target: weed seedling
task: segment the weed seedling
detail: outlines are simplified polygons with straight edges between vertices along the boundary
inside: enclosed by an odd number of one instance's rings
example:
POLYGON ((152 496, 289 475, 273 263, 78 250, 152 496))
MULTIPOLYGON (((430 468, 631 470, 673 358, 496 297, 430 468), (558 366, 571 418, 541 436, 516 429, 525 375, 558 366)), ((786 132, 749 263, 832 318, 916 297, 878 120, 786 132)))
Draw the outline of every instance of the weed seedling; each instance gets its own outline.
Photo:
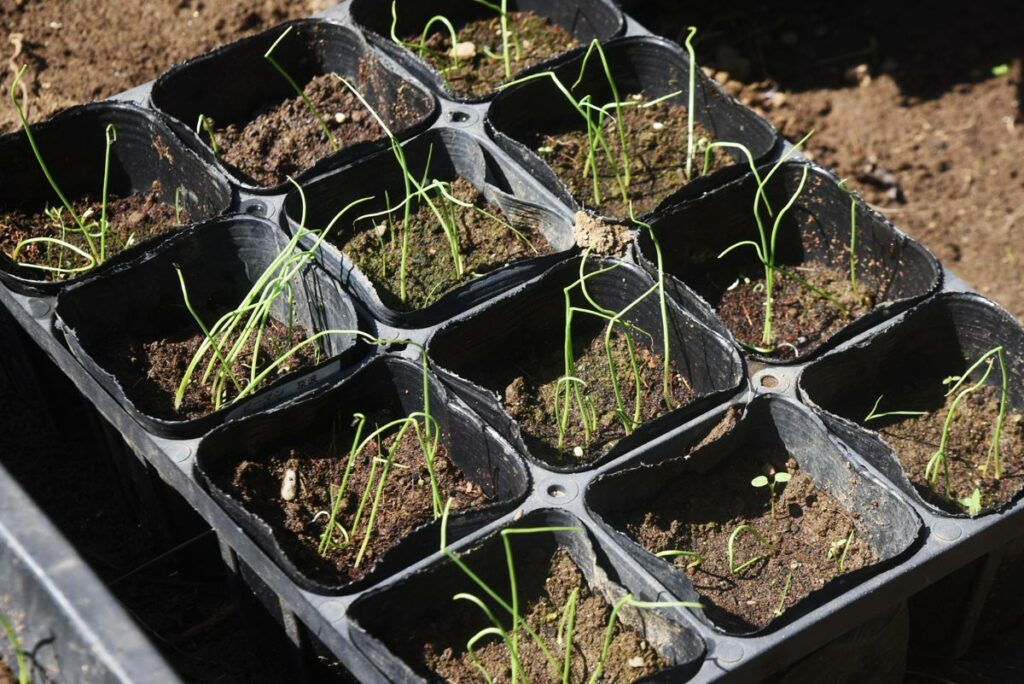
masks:
POLYGON ((982 507, 982 498, 980 488, 975 488, 970 496, 964 497, 959 499, 959 502, 971 517, 976 517, 981 513, 982 507))
POLYGON ((313 103, 298 84, 278 62, 272 55, 277 47, 291 31, 293 27, 288 27, 277 39, 265 53, 264 57, 279 74, 286 80, 289 85, 302 100, 310 114, 316 119, 335 152, 339 150, 340 146, 330 130, 324 118, 313 103))
POLYGON ((855 536, 855 529, 851 529, 847 537, 834 541, 831 545, 827 554, 827 558, 835 563, 838 574, 843 572, 846 558, 855 536))
MULTIPOLYGON (((494 604, 508 615, 512 627, 506 628, 483 598, 464 592, 454 595, 453 600, 469 602, 479 608, 490 625, 478 632, 467 641, 466 650, 485 682, 490 683, 496 681, 476 656, 475 647, 485 637, 498 637, 508 651, 510 682, 527 682, 523 666, 523 658, 520 645, 523 634, 535 644, 547 662, 551 680, 569 684, 575 655, 573 636, 576 629, 576 609, 580 593, 578 587, 571 592, 564 606, 556 612, 560 616, 555 647, 546 641, 521 613, 521 601, 511 543, 512 536, 557 533, 583 533, 580 527, 560 526, 504 529, 501 533, 509 579, 509 592, 510 600, 506 600, 475 573, 447 544, 447 518, 451 501, 445 507, 442 519, 441 550, 494 604)), ((641 601, 627 593, 614 602, 604 633, 601 650, 596 665, 591 665, 591 675, 587 684, 593 684, 600 680, 605 669, 620 614, 624 609, 649 610, 674 607, 701 609, 701 603, 681 601, 641 601)))
POLYGON ((783 484, 791 480, 791 474, 785 471, 772 473, 771 478, 764 475, 758 476, 752 479, 751 485, 756 488, 761 488, 765 487, 769 488, 771 512, 772 518, 776 518, 776 511, 775 502, 776 496, 775 489, 778 484, 783 484))
POLYGON ((0 626, 11 644, 15 655, 18 672, 18 684, 30 684, 31 680, 31 672, 25 652, 22 649, 17 634, 7 616, 0 612, 0 626))
POLYGON ((776 553, 776 549, 769 539, 748 524, 741 524, 734 529, 730 535, 727 544, 727 549, 728 565, 731 573, 735 575, 740 574, 743 570, 759 561, 770 557, 776 553), (738 537, 745 533, 752 535, 760 544, 768 549, 768 553, 762 554, 754 557, 738 565, 736 564, 734 548, 735 542, 738 537))
POLYGON ((1000 448, 1001 435, 1005 420, 1008 390, 1008 375, 1005 362, 1004 348, 1000 346, 985 353, 966 371, 961 375, 947 378, 946 383, 952 385, 945 397, 956 395, 946 415, 939 446, 926 466, 925 477, 934 491, 941 467, 945 483, 945 494, 948 499, 951 495, 950 490, 949 459, 947 454, 948 441, 952 423, 961 402, 969 395, 981 389, 985 384, 993 369, 995 361, 998 360, 1001 373, 1001 391, 999 415, 995 424, 986 462, 981 469, 983 475, 987 476, 989 465, 993 466, 995 479, 1001 479, 1002 467, 1000 448), (975 384, 961 388, 974 372, 983 366, 986 367, 981 377, 975 384))

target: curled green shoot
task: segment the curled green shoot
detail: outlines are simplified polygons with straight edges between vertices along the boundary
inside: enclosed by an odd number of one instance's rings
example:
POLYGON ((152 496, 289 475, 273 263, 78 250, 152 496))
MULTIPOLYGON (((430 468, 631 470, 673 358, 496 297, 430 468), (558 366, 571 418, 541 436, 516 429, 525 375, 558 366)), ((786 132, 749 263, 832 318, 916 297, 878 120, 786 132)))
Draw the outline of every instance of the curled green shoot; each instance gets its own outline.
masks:
POLYGON ((687 114, 687 154, 685 170, 685 176, 688 182, 692 177, 692 162, 694 154, 694 118, 697 62, 695 51, 692 44, 692 40, 697 32, 696 26, 690 26, 683 45, 687 51, 689 59, 688 103, 687 114))
POLYGON ((306 108, 319 124, 334 151, 338 151, 340 147, 334 136, 331 132, 324 118, 313 103, 298 84, 273 56, 273 53, 278 46, 291 31, 293 27, 290 26, 277 38, 263 56, 282 77, 302 100, 306 108))
POLYGON ((847 537, 834 541, 831 545, 827 554, 827 558, 835 563, 837 572, 840 573, 844 572, 845 563, 849 550, 853 543, 856 531, 852 528, 847 537))
POLYGON ((737 575, 747 568, 760 561, 768 558, 775 554, 776 550, 774 546, 768 538, 751 526, 747 524, 743 524, 736 527, 730 535, 727 544, 727 548, 728 566, 732 574, 737 575), (738 537, 745 533, 749 534, 755 538, 759 544, 768 549, 768 553, 758 555, 737 565, 735 557, 735 543, 738 537))
POLYGON ((203 131, 206 133, 215 158, 220 158, 220 150, 214 129, 210 119, 204 114, 200 114, 197 121, 196 130, 197 135, 201 135, 203 131))
POLYGON ((865 423, 875 420, 893 417, 911 417, 928 415, 926 411, 911 411, 907 410, 897 411, 879 412, 878 410, 885 395, 880 395, 871 409, 864 419, 865 423))
POLYGON ((670 549, 657 552, 655 556, 661 558, 673 558, 682 557, 689 560, 684 569, 689 570, 699 567, 703 562, 703 558, 700 553, 693 551, 670 549))

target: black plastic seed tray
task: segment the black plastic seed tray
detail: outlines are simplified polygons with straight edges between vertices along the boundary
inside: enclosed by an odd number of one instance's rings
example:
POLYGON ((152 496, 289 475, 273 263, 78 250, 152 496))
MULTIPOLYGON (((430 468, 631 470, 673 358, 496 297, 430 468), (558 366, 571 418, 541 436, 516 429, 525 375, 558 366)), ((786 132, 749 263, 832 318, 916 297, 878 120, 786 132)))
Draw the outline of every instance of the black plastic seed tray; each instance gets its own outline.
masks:
MULTIPOLYGON (((493 570, 496 535, 508 527, 540 524, 577 525, 583 534, 554 536, 545 542, 568 552, 591 588, 614 600, 626 590, 647 600, 693 599, 694 589, 686 574, 644 551, 612 525, 608 512, 682 475, 695 476, 766 436, 790 449, 812 479, 861 520, 860 534, 874 542, 879 561, 825 585, 758 631, 729 631, 706 615, 678 608, 654 610, 636 627, 671 665, 662 681, 756 681, 775 674, 797 678, 825 662, 851 678, 898 674, 905 654, 906 598, 1020 535, 1020 495, 1000 510, 973 518, 942 512, 924 501, 903 476, 885 442, 845 417, 842 401, 910 359, 908 373, 934 357, 953 366, 973 357, 986 342, 1001 341, 1012 358, 1023 351, 1024 330, 999 307, 972 293, 926 251, 857 199, 862 263, 878 264, 881 272, 864 271, 887 303, 784 364, 757 357, 741 346, 714 312, 715 295, 691 277, 701 265, 697 255, 718 250, 744 223, 737 198, 752 191, 744 162, 686 188, 645 217, 663 243, 669 293, 670 349, 697 390, 696 401, 653 422, 587 467, 557 468, 531 452, 503 402, 501 376, 544 327, 556 327, 560 291, 581 261, 571 236, 580 208, 537 156, 515 141, 516 117, 543 118, 549 103, 531 89, 510 89, 493 98, 455 99, 424 61, 389 42, 385 4, 353 0, 297 26, 304 43, 288 54, 304 77, 334 69, 359 70, 361 55, 428 102, 429 115, 401 136, 412 159, 432 149, 441 172, 466 177, 513 221, 536 221, 556 254, 520 262, 456 289, 431 307, 413 312, 387 309, 365 275, 334 245, 324 249, 315 268, 316 293, 330 292, 329 310, 354 312, 363 331, 417 343, 383 352, 355 347, 322 371, 285 382, 198 426, 191 436, 170 431, 139 414, 94 351, 105 345, 87 341, 90 319, 101 304, 120 317, 123 301, 144 308, 147 288, 166 293, 169 264, 187 258, 217 274, 231 264, 243 264, 227 282, 253 274, 243 243, 230 237, 241 226, 256 227, 278 245, 297 229, 300 201, 281 187, 258 187, 229 168, 215 166, 190 117, 221 105, 208 83, 221 83, 246 55, 257 60, 283 27, 196 59, 123 96, 175 131, 183 146, 206 159, 205 168, 232 187, 231 216, 202 224, 71 285, 29 291, 5 280, 0 301, 122 437, 133 452, 200 513, 219 535, 226 559, 279 619, 295 650, 330 654, 359 682, 410 681, 429 677, 395 631, 442 612, 460 577, 431 542, 437 524, 416 531, 355 584, 308 574, 282 546, 275 529, 220 485, 233 459, 285 445, 319 418, 352 409, 356 397, 409 411, 420 391, 409 384, 424 345, 434 378, 429 392, 456 444, 474 445, 454 459, 474 483, 495 495, 496 504, 452 519, 451 547, 493 570), (731 413, 739 417, 735 428, 683 459, 731 413), (215 254, 186 246, 206 233, 222 238, 215 254)), ((649 33, 609 3, 592 0, 512 3, 568 21, 578 38, 608 40, 620 74, 647 89, 685 88, 686 53, 649 33)), ((787 259, 834 258, 849 233, 849 199, 831 174, 799 158, 782 168, 784 188, 806 169, 813 187, 797 210, 801 236, 784 245, 787 259)), ((339 152, 303 175, 310 217, 322 220, 362 193, 394 183, 378 141, 339 152)), ((771 163, 785 148, 771 127, 698 72, 697 119, 724 135, 743 139, 762 163, 771 163)), ((635 235, 615 274, 593 289, 616 303, 651 285, 654 255, 645 236, 635 235)), ((547 66, 565 69, 581 56, 578 51, 555 57, 547 66)), ((656 315, 642 306, 634 314, 638 326, 656 315)), ((1013 406, 1024 408, 1015 385, 1013 406)))

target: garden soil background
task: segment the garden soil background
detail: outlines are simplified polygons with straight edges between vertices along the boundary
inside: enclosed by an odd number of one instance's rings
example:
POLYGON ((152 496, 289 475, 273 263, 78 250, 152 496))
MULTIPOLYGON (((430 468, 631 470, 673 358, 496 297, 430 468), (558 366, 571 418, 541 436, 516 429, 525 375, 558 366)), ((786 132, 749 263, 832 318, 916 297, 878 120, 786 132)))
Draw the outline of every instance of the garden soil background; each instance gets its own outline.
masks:
MULTIPOLYGON (((1024 55, 1024 5, 1018 1, 901 3, 865 0, 855 3, 721 0, 689 4, 676 0, 624 0, 625 10, 670 38, 680 41, 689 25, 699 26, 698 59, 726 89, 770 120, 791 141, 814 129, 807 151, 819 163, 834 170, 896 224, 929 247, 956 273, 1024 321, 1024 126, 1021 60, 1024 55)), ((153 78, 176 62, 288 19, 304 16, 333 4, 328 0, 245 0, 238 2, 143 0, 0 0, 0 65, 5 100, 15 67, 25 63, 31 121, 40 121, 61 108, 110 95, 153 78)), ((1011 582, 1021 559, 1012 553, 982 622, 974 650, 961 663, 944 663, 927 652, 942 649, 928 634, 916 634, 911 666, 918 681, 1024 682, 1024 600, 1011 582)), ((16 127, 13 108, 0 103, 0 133, 16 127)), ((940 605, 941 594, 929 600, 940 605)))

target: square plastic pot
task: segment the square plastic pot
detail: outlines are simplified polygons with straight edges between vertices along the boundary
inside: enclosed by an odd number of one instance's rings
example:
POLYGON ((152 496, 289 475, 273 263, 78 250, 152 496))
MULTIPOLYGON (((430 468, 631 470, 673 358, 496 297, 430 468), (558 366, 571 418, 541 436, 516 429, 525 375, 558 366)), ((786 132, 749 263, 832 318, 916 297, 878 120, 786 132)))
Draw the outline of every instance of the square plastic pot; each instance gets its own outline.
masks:
MULTIPOLYGON (((560 355, 563 348, 565 299, 562 291, 580 277, 580 257, 562 263, 483 307, 439 326, 428 342, 428 354, 434 368, 446 383, 505 438, 543 468, 562 472, 585 470, 612 459, 703 412, 738 391, 744 380, 744 364, 736 351, 725 340, 702 326, 669 299, 667 309, 669 328, 670 358, 680 375, 687 379, 698 397, 691 405, 678 408, 639 426, 592 463, 572 469, 553 464, 532 453, 523 438, 520 426, 504 408, 504 389, 521 372, 517 369, 532 354, 549 350, 560 355)), ((613 260, 587 259, 584 273, 590 273, 615 264, 614 270, 588 277, 587 289, 598 305, 617 312, 623 309, 652 287, 653 281, 635 265, 613 260)), ((660 301, 656 291, 627 313, 624 319, 646 331, 661 331, 662 324, 660 301)), ((654 332, 651 351, 663 356, 662 336, 654 332)), ((574 305, 588 305, 576 290, 574 305)))
MULTIPOLYGON (((467 639, 485 625, 486 618, 475 607, 466 611, 451 597, 462 592, 484 597, 482 590, 448 558, 438 557, 435 561, 383 589, 369 592, 354 603, 350 611, 354 623, 350 630, 352 639, 389 681, 415 682, 439 680, 411 651, 435 637, 427 626, 454 623, 466 628, 467 639), (404 620, 396 620, 395 615, 404 615, 404 620)), ((542 527, 574 527, 578 530, 543 533, 510 535, 509 539, 518 578, 527 577, 528 559, 534 556, 548 558, 558 549, 564 550, 578 568, 590 590, 612 605, 627 593, 642 601, 664 601, 639 577, 627 572, 619 573, 610 565, 582 522, 570 514, 559 510, 547 509, 531 512, 509 527, 522 529, 542 527)), ((692 675, 704 651, 704 645, 699 636, 685 626, 677 608, 648 610, 623 610, 620 614, 622 622, 641 633, 645 640, 672 665, 658 674, 637 681, 679 682, 692 675)), ((500 530, 455 549, 462 561, 488 585, 504 596, 508 588, 508 569, 500 530)), ((505 617, 497 606, 492 606, 496 616, 505 617)))
MULTIPOLYGON (((319 230, 327 226, 338 212, 352 202, 369 196, 373 199, 353 209, 336 224, 332 234, 320 249, 319 257, 327 270, 342 282, 378 320, 395 327, 418 328, 434 325, 476 305, 490 300, 516 283, 541 273, 562 259, 575 247, 572 221, 562 207, 549 205, 530 179, 519 169, 504 164, 489 144, 466 132, 448 128, 435 128, 403 144, 404 152, 410 173, 421 179, 429 161, 430 178, 450 182, 460 177, 471 183, 491 203, 498 207, 506 220, 514 226, 537 229, 556 253, 533 257, 497 268, 447 293, 431 304, 420 309, 400 310, 384 304, 376 286, 339 247, 353 235, 353 220, 359 216, 386 210, 388 197, 393 207, 405 197, 404 175, 391 150, 384 151, 311 181, 302 189, 306 200, 306 228, 319 230)), ((303 209, 300 193, 296 190, 287 195, 284 213, 292 235, 298 229, 303 209)))
MULTIPOLYGON (((109 196, 149 192, 154 182, 159 183, 161 201, 174 207, 176 194, 180 188, 180 206, 196 222, 219 215, 231 207, 232 191, 223 175, 187 148, 156 113, 131 104, 118 102, 99 102, 69 109, 31 128, 43 158, 65 196, 72 202, 86 195, 99 199, 102 193, 107 125, 114 124, 117 137, 111 148, 109 183, 109 196)), ((0 158, 5 159, 4 183, 0 184, 0 207, 7 210, 39 211, 41 224, 46 220, 41 213, 47 206, 60 207, 61 203, 39 166, 24 131, 20 130, 0 137, 0 158)), ((55 281, 48 279, 43 271, 17 266, 6 253, 0 253, 0 282, 17 292, 33 295, 49 295, 86 277, 81 275, 55 281)), ((162 238, 135 244, 96 268, 102 269, 128 261, 162 238)))
MULTIPOLYGON (((509 0, 507 7, 509 12, 532 12, 565 30, 584 46, 596 38, 605 41, 619 35, 625 28, 624 17, 615 3, 608 0, 509 0)), ((450 100, 461 102, 481 102, 493 98, 496 90, 477 97, 464 97, 452 92, 439 72, 413 51, 396 44, 391 38, 393 21, 390 2, 375 0, 354 0, 350 7, 350 15, 356 26, 371 33, 369 37, 377 47, 390 54, 419 79, 450 100)), ((443 16, 450 20, 457 31, 464 23, 496 16, 495 12, 472 0, 434 0, 428 3, 415 0, 399 0, 396 4, 395 34, 399 37, 420 36, 427 22, 435 16, 443 16)), ((563 55, 557 55, 512 75, 513 80, 526 73, 545 68, 563 55)))
MULTIPOLYGON (((787 452, 818 488, 834 497, 854 518, 858 538, 867 540, 879 560, 873 564, 836 577, 792 606, 760 630, 730 632, 699 611, 693 611, 698 618, 722 632, 743 635, 754 635, 774 631, 841 595, 847 589, 890 566, 916 544, 922 524, 914 509, 853 456, 849 448, 830 434, 823 423, 808 410, 791 400, 763 394, 746 405, 737 423, 722 434, 711 434, 719 419, 711 419, 642 453, 639 457, 596 477, 585 494, 587 507, 634 559, 680 600, 697 601, 702 600, 685 571, 667 559, 656 557, 613 522, 621 515, 649 506, 651 500, 674 489, 684 479, 692 482, 724 463, 749 458, 748 454, 774 446, 787 452)), ((723 498, 764 495, 751 487, 742 492, 722 492, 723 498)), ((757 472, 758 462, 750 458, 751 472, 757 472)))
MULTIPOLYGON (((175 67, 156 80, 151 93, 152 104, 160 111, 175 119, 177 129, 182 138, 225 172, 238 184, 255 193, 280 194, 292 187, 286 180, 273 186, 262 186, 240 170, 224 163, 213 155, 205 131, 198 135, 195 130, 201 114, 212 119, 220 126, 246 121, 264 109, 297 95, 291 86, 263 56, 287 28, 292 31, 274 50, 273 57, 301 88, 316 76, 337 73, 350 81, 386 121, 400 111, 408 114, 413 122, 392 131, 398 136, 405 137, 425 128, 436 115, 437 101, 420 86, 404 79, 386 58, 381 58, 372 51, 360 34, 347 27, 325 20, 312 19, 289 22, 202 55, 175 67)), ((384 147, 387 141, 383 132, 373 140, 343 148, 323 158, 296 176, 299 183, 318 173, 384 147)), ((334 112, 323 112, 322 116, 332 116, 334 112)))
MULTIPOLYGON (((884 437, 865 423, 864 417, 880 395, 894 396, 893 388, 931 384, 940 389, 944 378, 964 371, 985 353, 998 346, 1004 346, 1008 377, 1008 411, 1024 411, 1024 330, 1010 314, 984 297, 971 293, 943 293, 928 300, 879 329, 819 359, 804 370, 799 381, 800 392, 808 404, 816 409, 832 431, 852 446, 900 490, 937 516, 963 518, 966 514, 944 511, 927 501, 905 473, 892 447, 884 437)), ((982 508, 984 516, 1012 507, 1022 497, 1020 491, 1000 506, 982 508)), ((1001 388, 1001 377, 997 365, 986 384, 1001 388)))
MULTIPOLYGON (((354 413, 368 415, 383 412, 395 419, 423 410, 423 364, 388 355, 376 358, 336 385, 313 397, 276 410, 234 421, 206 435, 197 450, 196 475, 214 498, 299 586, 321 594, 351 593, 366 588, 433 553, 437 548, 441 520, 434 520, 415 529, 382 556, 366 575, 356 581, 345 581, 331 563, 311 552, 300 557, 284 549, 280 542, 280 531, 246 508, 245 504, 226 490, 240 461, 251 460, 320 435, 327 435, 335 424, 349 426, 354 413)), ((429 382, 430 410, 439 427, 448 458, 492 500, 483 507, 453 512, 450 517, 450 529, 454 539, 489 522, 523 498, 529 486, 529 477, 523 462, 496 434, 446 394, 440 382, 431 374, 429 382)), ((350 427, 336 436, 338 445, 353 442, 350 427)))
MULTIPOLYGON (((720 259, 719 254, 741 240, 760 240, 752 208, 759 183, 751 173, 708 193, 704 197, 675 206, 650 222, 660 246, 669 288, 684 306, 696 302, 698 307, 687 307, 706 324, 736 340, 732 332, 715 313, 724 293, 747 272, 764 272, 751 247, 740 248, 720 259)), ((798 362, 830 348, 874 326, 937 291, 942 281, 942 270, 931 253, 856 198, 856 256, 858 287, 875 291, 874 308, 842 326, 836 333, 817 339, 807 339, 792 358, 768 357, 748 348, 754 359, 775 362, 798 362)), ((805 265, 824 266, 849 272, 851 225, 851 196, 830 172, 795 161, 782 165, 765 187, 766 199, 777 213, 797 191, 805 167, 809 173, 800 196, 783 218, 777 233, 776 264, 792 271, 805 265)), ((649 234, 641 230, 638 239, 640 259, 649 272, 657 273, 656 253, 649 234)), ((808 290, 805 296, 823 307, 836 307, 808 290)), ((771 231, 773 218, 762 208, 765 229, 771 231)), ((759 172, 763 178, 771 167, 763 167, 759 172)))
MULTIPOLYGON (((519 163, 556 192, 560 200, 568 206, 598 215, 596 211, 580 206, 564 182, 525 142, 536 134, 556 134, 564 130, 585 131, 586 127, 581 117, 551 79, 543 78, 508 88, 496 97, 488 111, 488 121, 500 146, 519 163)), ((687 106, 690 62, 686 53, 679 45, 667 40, 650 36, 631 36, 613 40, 602 46, 620 97, 642 92, 651 100, 679 92, 667 101, 674 105, 687 106)), ((694 119, 708 130, 716 140, 744 144, 756 161, 762 160, 777 147, 777 134, 768 123, 715 87, 698 68, 695 75, 694 119)), ((686 198, 695 196, 742 174, 749 166, 746 156, 735 150, 726 149, 735 163, 685 183, 651 210, 637 217, 646 222, 662 208, 686 198)), ((601 60, 593 56, 572 94, 578 100, 588 95, 598 107, 614 100, 601 60)), ((584 54, 575 54, 560 61, 550 69, 568 89, 580 76, 584 54)), ((687 118, 683 116, 664 125, 687 129, 687 118)), ((627 216, 604 216, 606 221, 624 221, 627 216)), ((694 168, 699 174, 700 164, 695 162, 694 168)))
MULTIPOLYGON (((58 299, 56 310, 59 325, 74 356, 132 417, 153 434, 182 439, 201 435, 229 416, 261 408, 325 382, 354 360, 359 351, 355 334, 326 335, 320 339, 324 360, 317 366, 295 370, 240 401, 192 420, 153 415, 136 406, 141 378, 117 375, 103 364, 111 348, 123 348, 128 341, 148 342, 201 332, 185 306, 176 268, 182 269, 191 302, 207 325, 235 308, 289 240, 278 228, 263 219, 235 215, 196 226, 166 241, 134 261, 113 268, 66 289, 58 299)), ((295 324, 305 327, 311 335, 326 330, 355 330, 359 324, 352 302, 338 283, 312 262, 299 273, 293 291, 295 324)), ((280 322, 288 320, 286 297, 279 297, 270 315, 280 322)))

